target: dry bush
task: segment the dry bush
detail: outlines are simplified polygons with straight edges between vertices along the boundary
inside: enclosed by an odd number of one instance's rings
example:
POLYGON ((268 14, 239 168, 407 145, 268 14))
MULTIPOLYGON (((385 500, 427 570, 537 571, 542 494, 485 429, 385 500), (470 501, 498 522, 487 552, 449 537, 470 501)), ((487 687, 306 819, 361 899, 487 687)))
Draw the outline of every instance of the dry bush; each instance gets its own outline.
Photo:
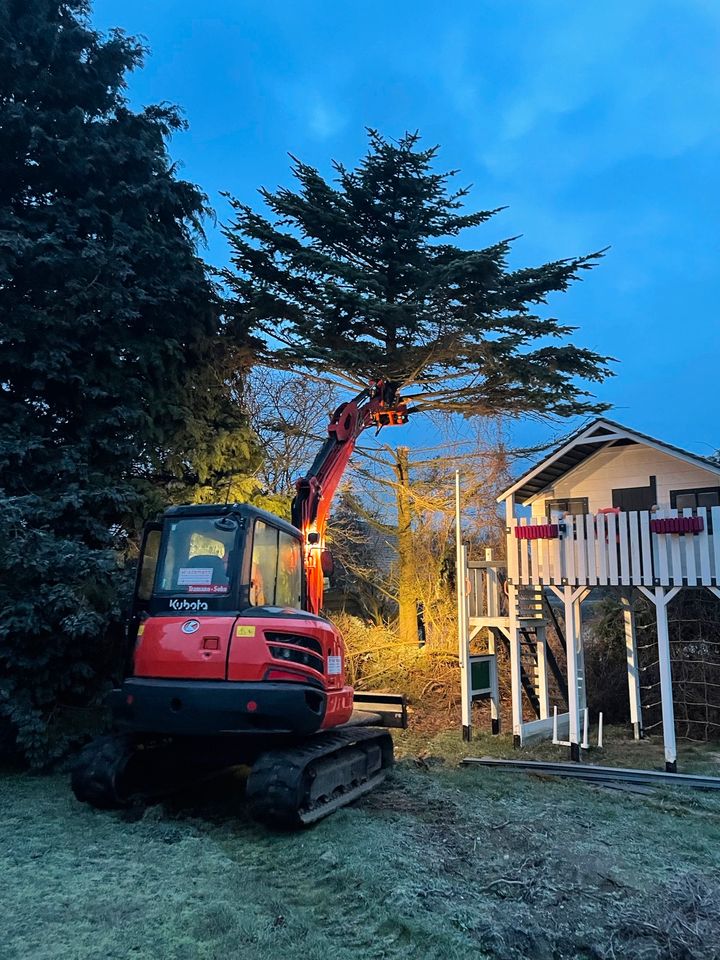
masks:
POLYGON ((340 613, 333 618, 344 637, 346 648, 346 675, 348 682, 360 690, 378 690, 403 693, 417 710, 432 712, 444 721, 454 714, 460 697, 460 681, 457 645, 452 628, 439 637, 432 637, 424 647, 413 644, 401 644, 393 630, 386 626, 371 625, 356 617, 340 613))

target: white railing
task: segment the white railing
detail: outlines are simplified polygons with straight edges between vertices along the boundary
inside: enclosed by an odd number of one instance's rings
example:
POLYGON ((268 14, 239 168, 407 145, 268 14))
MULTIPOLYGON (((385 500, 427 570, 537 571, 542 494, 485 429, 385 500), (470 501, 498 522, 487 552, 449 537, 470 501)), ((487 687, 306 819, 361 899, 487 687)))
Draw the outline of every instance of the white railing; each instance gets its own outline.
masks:
POLYGON ((540 585, 720 586, 720 507, 678 510, 634 511, 593 515, 565 516, 559 523, 559 536, 534 539, 519 539, 514 528, 552 523, 545 518, 513 521, 508 529, 508 578, 513 584, 540 585), (702 518, 702 530, 698 532, 658 533, 651 530, 651 520, 694 516, 702 518))

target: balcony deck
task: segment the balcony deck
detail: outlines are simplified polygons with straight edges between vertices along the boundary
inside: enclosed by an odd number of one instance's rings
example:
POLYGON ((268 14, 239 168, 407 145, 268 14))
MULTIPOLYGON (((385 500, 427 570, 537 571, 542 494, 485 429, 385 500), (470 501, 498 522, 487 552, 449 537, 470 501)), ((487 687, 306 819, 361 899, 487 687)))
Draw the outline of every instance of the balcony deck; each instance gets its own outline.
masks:
POLYGON ((524 540, 516 532, 516 528, 551 523, 544 517, 511 521, 507 531, 509 582, 516 585, 585 586, 720 586, 720 507, 679 510, 671 509, 567 516, 559 523, 559 536, 524 540), (699 532, 669 533, 654 532, 651 521, 680 517, 700 517, 702 528, 699 532))

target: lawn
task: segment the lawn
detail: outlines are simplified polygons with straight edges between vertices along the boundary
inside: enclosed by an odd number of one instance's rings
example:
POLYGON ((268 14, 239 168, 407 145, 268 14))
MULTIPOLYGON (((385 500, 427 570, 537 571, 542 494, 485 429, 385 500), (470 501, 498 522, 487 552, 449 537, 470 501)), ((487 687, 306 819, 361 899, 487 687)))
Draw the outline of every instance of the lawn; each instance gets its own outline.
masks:
MULTIPOLYGON (((244 813, 241 777, 232 775, 167 804, 119 813, 100 813, 75 803, 64 775, 36 776, 6 770, 0 779, 0 879, 4 919, 0 951, 1 960, 229 960, 247 958, 374 960, 479 958, 711 958, 720 957, 720 796, 662 790, 640 794, 606 790, 582 783, 457 767, 456 759, 466 751, 453 734, 404 733, 397 738, 400 761, 390 782, 362 801, 301 833, 278 835, 255 826, 244 813)), ((485 738, 472 744, 473 755, 502 754, 509 741, 485 738)), ((707 749, 697 761, 707 771, 715 761, 707 749)), ((651 744, 636 749, 642 761, 656 748, 651 744)))

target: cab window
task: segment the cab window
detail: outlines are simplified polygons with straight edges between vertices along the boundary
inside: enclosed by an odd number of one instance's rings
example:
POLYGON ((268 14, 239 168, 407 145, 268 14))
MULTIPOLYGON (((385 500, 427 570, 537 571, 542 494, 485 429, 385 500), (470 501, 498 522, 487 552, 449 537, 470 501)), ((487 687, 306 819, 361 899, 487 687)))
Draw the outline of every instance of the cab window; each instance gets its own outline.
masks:
POLYGON ((230 569, 238 528, 220 529, 212 518, 186 518, 169 523, 167 540, 157 587, 161 592, 207 594, 228 592, 230 569))
POLYGON ((300 608, 302 599, 302 558, 300 542, 295 538, 260 520, 256 520, 254 530, 250 582, 250 604, 259 606, 263 605, 300 608))

